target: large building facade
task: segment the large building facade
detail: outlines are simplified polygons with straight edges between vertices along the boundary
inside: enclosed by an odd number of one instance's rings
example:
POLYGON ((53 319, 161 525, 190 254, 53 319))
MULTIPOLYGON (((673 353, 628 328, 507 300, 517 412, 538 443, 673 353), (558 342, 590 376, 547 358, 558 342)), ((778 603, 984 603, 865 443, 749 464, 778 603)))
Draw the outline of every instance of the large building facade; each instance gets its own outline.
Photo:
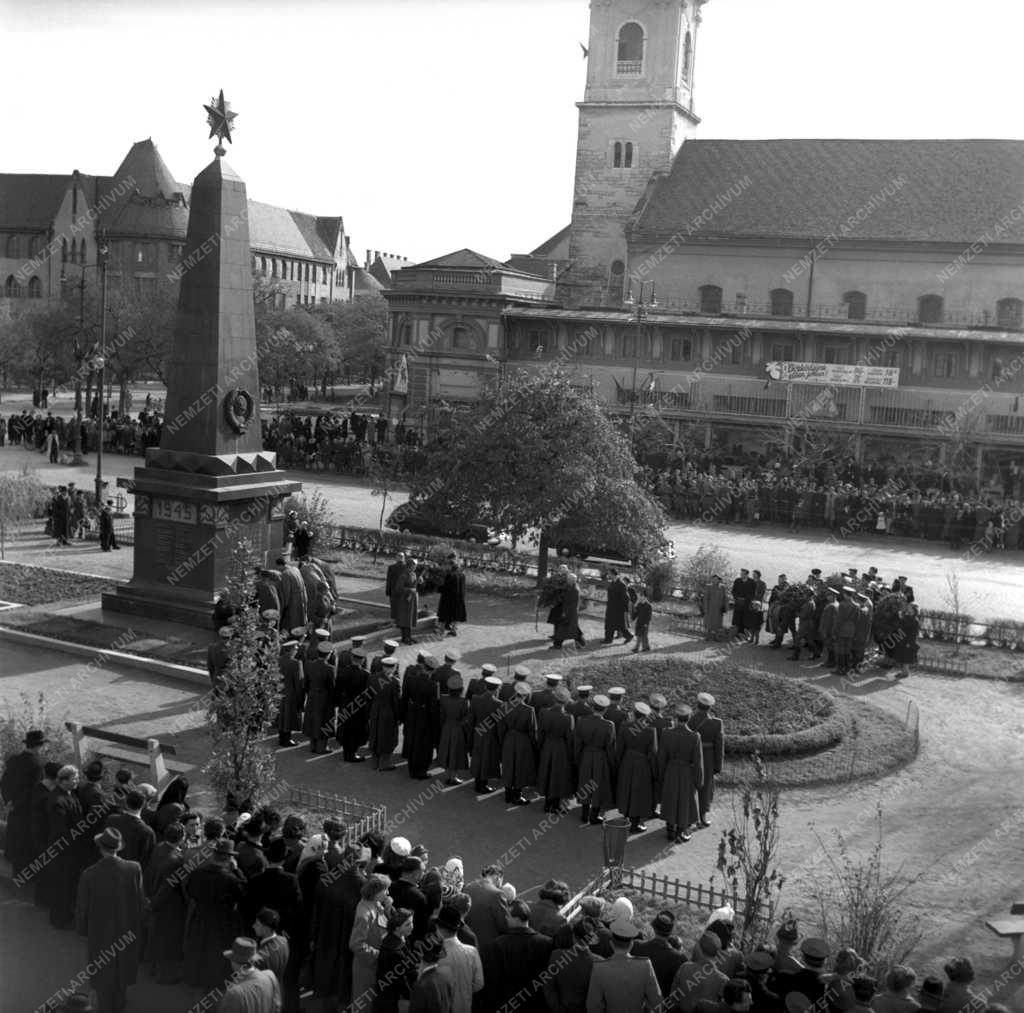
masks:
MULTIPOLYGON (((501 362, 535 370, 557 356, 621 416, 655 411, 672 431, 727 450, 757 450, 771 444, 794 446, 809 425, 847 434, 857 455, 923 453, 942 459, 957 442, 969 441, 979 466, 1024 453, 1024 142, 991 140, 697 140, 693 96, 697 31, 703 3, 692 0, 592 0, 587 88, 580 109, 572 224, 536 250, 508 262, 535 297, 488 303, 488 324, 497 324, 492 348, 456 351, 441 340, 416 356, 416 364, 430 377, 458 368, 467 397, 501 362)), ((465 297, 443 274, 406 268, 391 291, 393 363, 401 362, 403 334, 426 332, 447 314, 470 316, 465 297)), ((414 413, 441 393, 436 385, 411 385, 400 406, 414 413)))
MULTIPOLYGON (((187 228, 190 186, 176 182, 151 139, 135 143, 112 177, 88 176, 75 171, 69 175, 0 174, 0 317, 28 306, 27 300, 59 298, 65 286, 97 283, 97 237, 102 234, 108 246, 108 284, 125 287, 143 298, 155 292, 161 281, 178 281, 187 228)), ((360 270, 341 216, 318 216, 248 200, 248 219, 254 270, 265 277, 268 292, 279 308, 345 301, 372 291, 359 283, 360 270)))

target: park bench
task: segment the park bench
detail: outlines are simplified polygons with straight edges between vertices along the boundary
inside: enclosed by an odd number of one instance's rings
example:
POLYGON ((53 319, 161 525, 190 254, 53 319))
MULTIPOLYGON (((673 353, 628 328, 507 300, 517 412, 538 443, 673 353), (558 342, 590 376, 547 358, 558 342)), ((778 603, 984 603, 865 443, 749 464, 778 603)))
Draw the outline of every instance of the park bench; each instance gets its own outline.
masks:
POLYGON ((175 776, 193 769, 190 765, 167 759, 176 755, 175 747, 162 744, 155 738, 145 739, 123 735, 119 733, 83 725, 75 722, 66 722, 65 726, 72 736, 76 765, 80 768, 84 766, 83 740, 88 739, 101 744, 92 751, 100 756, 149 767, 149 781, 160 792, 175 776))
POLYGON ((1011 906, 1009 917, 992 919, 986 922, 986 926, 1000 938, 1008 938, 1013 942, 1014 948, 1012 960, 1017 961, 1024 959, 1024 902, 1018 902, 1011 906))

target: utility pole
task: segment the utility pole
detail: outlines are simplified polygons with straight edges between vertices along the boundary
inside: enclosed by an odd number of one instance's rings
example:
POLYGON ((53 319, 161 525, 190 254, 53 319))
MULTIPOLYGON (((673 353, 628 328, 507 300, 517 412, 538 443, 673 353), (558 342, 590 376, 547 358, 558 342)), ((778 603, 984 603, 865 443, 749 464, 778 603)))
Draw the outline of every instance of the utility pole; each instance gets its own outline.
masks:
POLYGON ((635 339, 631 397, 629 414, 631 427, 635 411, 637 379, 642 329, 642 325, 650 310, 657 307, 657 302, 655 296, 655 283, 642 281, 639 285, 638 295, 634 299, 632 282, 630 285, 629 294, 625 302, 634 310, 635 339), (645 302, 645 292, 647 284, 651 285, 649 301, 645 302))

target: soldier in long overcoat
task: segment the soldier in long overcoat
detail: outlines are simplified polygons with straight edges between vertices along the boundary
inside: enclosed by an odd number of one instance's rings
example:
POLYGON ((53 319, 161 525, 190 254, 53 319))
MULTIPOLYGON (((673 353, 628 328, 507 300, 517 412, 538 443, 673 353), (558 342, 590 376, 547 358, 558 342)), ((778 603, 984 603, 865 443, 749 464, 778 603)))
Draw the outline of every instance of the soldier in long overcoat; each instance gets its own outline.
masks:
POLYGON ((261 567, 257 571, 257 577, 255 583, 255 591, 258 609, 261 613, 267 610, 274 610, 281 614, 281 596, 282 578, 278 571, 261 567))
POLYGON ((448 681, 446 694, 440 700, 441 725, 437 758, 438 762, 445 770, 446 784, 451 786, 462 782, 456 777, 457 771, 466 770, 469 766, 468 749, 470 732, 469 713, 469 703, 462 695, 464 687, 462 680, 458 675, 452 675, 448 681))
POLYGON ((282 679, 282 693, 278 721, 279 746, 292 746, 296 744, 292 738, 292 732, 303 728, 301 715, 305 699, 303 664, 297 659, 298 640, 285 640, 281 645, 279 660, 279 667, 282 679))
POLYGON ((565 709, 572 696, 565 687, 559 686, 553 690, 554 704, 540 712, 538 723, 539 765, 537 787, 545 799, 545 813, 562 813, 563 800, 571 796, 575 788, 573 773, 574 731, 574 719, 565 709))
POLYGON ((616 761, 615 726, 603 716, 611 701, 601 693, 593 698, 593 714, 579 718, 575 727, 575 757, 578 784, 577 791, 582 807, 581 822, 600 823, 602 811, 615 805, 614 774, 616 761))
POLYGON ((424 655, 421 665, 413 666, 406 670, 403 682, 402 703, 404 710, 403 755, 407 756, 410 778, 422 780, 427 778, 427 773, 434 755, 435 731, 439 701, 439 687, 432 679, 430 673, 433 669, 432 660, 428 655, 424 655))
POLYGON ((392 586, 392 612, 395 623, 401 632, 401 641, 404 645, 413 643, 412 630, 418 620, 419 600, 418 592, 420 583, 417 576, 415 560, 409 560, 403 572, 397 574, 392 586))
POLYGON ((678 704, 675 710, 676 722, 662 733, 658 753, 659 770, 661 785, 661 812, 666 824, 666 837, 675 844, 690 840, 690 827, 699 821, 697 794, 703 784, 703 753, 700 736, 688 727, 687 722, 692 715, 692 709, 687 704, 678 704))
POLYGON ((488 780, 502 776, 500 767, 503 704, 498 700, 497 691, 501 686, 501 678, 492 673, 484 677, 484 690, 475 694, 470 700, 470 719, 473 729, 471 767, 475 789, 478 794, 488 794, 493 790, 487 785, 488 780))
POLYGON ((368 735, 368 722, 370 698, 367 691, 369 676, 363 665, 365 658, 361 649, 350 653, 347 660, 342 660, 339 665, 335 697, 338 710, 338 720, 337 737, 343 751, 343 759, 347 762, 360 762, 362 758, 358 756, 357 750, 366 743, 368 735))
POLYGON ((374 770, 393 770, 392 757, 398 743, 401 714, 400 692, 397 677, 397 658, 390 655, 381 659, 380 670, 370 674, 367 693, 370 700, 368 716, 368 740, 374 770))
POLYGON ((657 773, 657 759, 658 743, 656 730, 649 722, 651 711, 649 705, 638 700, 634 705, 632 718, 621 726, 617 744, 618 767, 617 782, 617 806, 621 814, 631 820, 630 833, 641 832, 646 829, 644 821, 651 815, 654 807, 654 790, 657 773))
POLYGON ((309 737, 311 753, 328 753, 327 741, 330 735, 330 727, 333 723, 333 695, 337 669, 331 661, 333 646, 328 640, 319 646, 319 659, 305 666, 306 684, 306 698, 302 729, 303 733, 309 737))
POLYGON ((395 562, 389 565, 386 571, 385 595, 389 600, 392 621, 396 620, 396 608, 397 600, 395 594, 395 585, 400 574, 404 573, 406 566, 406 558, 405 553, 399 552, 396 556, 395 562))
POLYGON ((515 686, 516 695, 503 719, 503 735, 501 764, 507 802, 515 804, 526 804, 521 790, 526 786, 536 784, 537 778, 536 753, 537 743, 537 726, 536 713, 529 705, 530 688, 526 682, 517 682, 515 686))
POLYGON ((121 836, 116 829, 108 828, 93 838, 102 857, 82 873, 77 893, 76 918, 78 933, 87 937, 87 955, 91 966, 97 967, 90 977, 90 985, 97 993, 101 1010, 120 1013, 125 1009, 127 988, 136 982, 140 954, 144 900, 141 868, 137 862, 120 859, 117 854, 123 844, 121 836))
POLYGON ((705 827, 710 825, 709 815, 714 795, 714 776, 720 773, 724 760, 724 726, 721 719, 710 714, 716 700, 711 694, 702 692, 698 696, 698 708, 688 722, 689 728, 698 733, 701 739, 703 768, 703 783, 698 794, 699 820, 700 824, 705 827))

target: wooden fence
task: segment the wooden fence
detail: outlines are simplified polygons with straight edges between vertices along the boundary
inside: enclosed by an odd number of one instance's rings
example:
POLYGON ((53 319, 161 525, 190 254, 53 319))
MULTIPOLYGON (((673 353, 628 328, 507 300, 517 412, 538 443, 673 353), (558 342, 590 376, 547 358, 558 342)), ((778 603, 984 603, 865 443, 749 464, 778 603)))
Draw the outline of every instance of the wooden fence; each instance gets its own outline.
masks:
POLYGON ((312 789, 290 786, 290 801, 295 804, 324 813, 342 822, 346 827, 351 839, 356 839, 371 831, 382 831, 387 821, 387 807, 362 802, 348 797, 312 789))

